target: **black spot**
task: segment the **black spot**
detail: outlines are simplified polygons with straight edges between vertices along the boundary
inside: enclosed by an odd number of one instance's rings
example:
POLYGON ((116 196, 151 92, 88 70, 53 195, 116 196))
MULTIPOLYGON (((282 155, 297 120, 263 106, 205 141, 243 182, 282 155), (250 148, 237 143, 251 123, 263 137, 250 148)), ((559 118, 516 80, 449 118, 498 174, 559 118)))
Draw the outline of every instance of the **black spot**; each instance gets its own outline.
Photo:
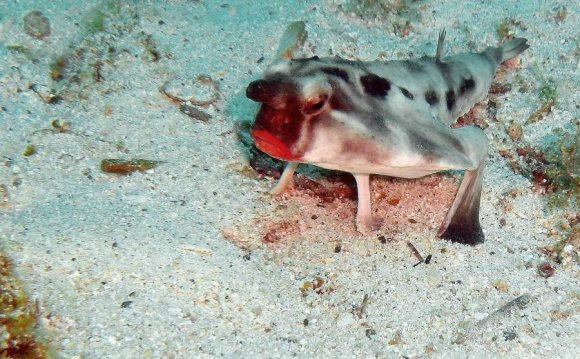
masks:
POLYGON ((455 96, 455 94, 453 90, 449 90, 446 94, 446 99, 447 109, 450 110, 454 107, 456 101, 455 96))
POLYGON ((460 95, 462 95, 466 92, 473 89, 475 86, 475 82, 473 79, 469 78, 470 79, 463 79, 462 83, 461 84, 459 92, 460 92, 460 95))
POLYGON ((430 105, 434 105, 438 103, 439 101, 439 100, 435 91, 431 90, 430 90, 425 93, 425 98, 426 102, 430 105))
POLYGON ((322 68, 321 71, 329 75, 336 76, 342 79, 346 82, 350 81, 349 80, 349 77, 347 72, 345 70, 338 68, 322 68))
POLYGON ((404 88, 400 88, 400 89, 404 96, 410 99, 414 99, 413 93, 412 95, 408 90, 404 88))
POLYGON ((360 81, 366 93, 372 96, 379 97, 385 97, 390 89, 390 82, 387 80, 377 75, 372 73, 368 73, 360 78, 360 81))

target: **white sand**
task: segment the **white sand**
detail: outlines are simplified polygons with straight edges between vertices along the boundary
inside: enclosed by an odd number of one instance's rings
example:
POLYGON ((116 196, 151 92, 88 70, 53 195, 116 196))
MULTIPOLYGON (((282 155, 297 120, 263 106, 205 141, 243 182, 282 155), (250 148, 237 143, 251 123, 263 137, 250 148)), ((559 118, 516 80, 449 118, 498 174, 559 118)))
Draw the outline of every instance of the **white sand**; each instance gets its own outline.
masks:
MULTIPOLYGON (((300 194, 280 203, 263 195, 273 183, 239 174, 247 160, 233 123, 251 119, 255 105, 244 97, 245 86, 259 75, 274 55, 278 40, 290 20, 306 20, 309 36, 304 51, 321 55, 333 54, 370 60, 384 52, 387 59, 434 54, 438 30, 447 27, 447 53, 477 50, 497 44, 496 25, 506 16, 521 20, 525 29, 514 26, 517 36, 528 37, 531 48, 521 56, 522 66, 508 70, 535 85, 550 75, 558 84, 559 102, 555 111, 537 124, 524 126, 524 138, 534 144, 555 128, 572 129, 579 117, 578 6, 572 1, 425 2, 421 22, 413 22, 413 31, 404 39, 386 31, 387 24, 365 24, 336 11, 332 1, 274 1, 269 5, 248 5, 249 1, 178 1, 125 4, 120 13, 107 19, 105 30, 91 36, 82 26, 83 16, 100 1, 3 1, 0 10, 0 179, 8 193, 8 202, 0 211, 0 247, 14 259, 16 269, 33 299, 39 299, 41 322, 51 346, 65 358, 322 357, 434 357, 441 358, 506 357, 580 357, 579 279, 577 263, 555 267, 555 276, 545 279, 537 274, 537 264, 548 259, 540 249, 557 241, 550 233, 559 217, 546 211, 545 198, 533 192, 529 180, 513 173, 496 149, 510 146, 504 127, 513 120, 522 124, 538 105, 536 89, 499 95, 498 119, 486 131, 492 142, 484 183, 481 218, 487 242, 473 248, 436 239, 436 226, 444 213, 433 213, 432 223, 407 224, 404 198, 424 189, 424 183, 407 182, 400 187, 401 203, 385 212, 400 217, 399 226, 387 230, 390 242, 383 244, 375 236, 363 237, 354 232, 353 203, 348 201, 317 208, 317 201, 300 194), (213 117, 207 124, 189 118, 157 90, 171 76, 194 76, 203 72, 219 82, 221 99, 207 110, 213 117), (163 161, 155 170, 123 177, 100 172, 99 163, 103 158, 142 158, 163 161), (80 85, 70 81, 70 73, 57 85, 49 77, 49 65, 56 55, 72 54, 78 47, 89 51, 73 58, 71 67, 83 69, 80 85), (41 10, 50 19, 52 34, 44 40, 35 40, 22 31, 22 17, 32 10, 41 10), (293 219, 300 228, 273 246, 261 245, 262 224, 293 219), (29 88, 34 83, 37 89, 55 87, 67 97, 58 104, 46 104, 29 88), (530 297, 529 303, 503 314, 491 314, 522 294, 530 297), (433 262, 412 267, 417 261, 405 243, 409 239, 423 255, 433 254, 433 262), (512 189, 521 190, 508 213, 501 208, 500 200, 512 189), (71 122, 70 133, 54 133, 50 124, 55 118, 71 122), (150 33, 161 58, 153 63, 145 44, 150 33), (550 18, 558 4, 567 6, 567 17, 560 23, 550 18), (300 289, 318 276, 324 281, 318 291, 300 289), (236 246, 231 238, 257 244, 251 253, 236 246), (94 82, 92 66, 100 58, 102 82, 94 82), (27 144, 34 144, 38 153, 25 158, 21 154, 27 144), (29 56, 7 49, 8 44, 28 47, 29 56), (357 309, 366 293, 369 301, 359 318, 357 309), (111 45, 116 49, 111 55, 101 54, 111 45)), ((447 176, 442 185, 455 183, 447 176)))

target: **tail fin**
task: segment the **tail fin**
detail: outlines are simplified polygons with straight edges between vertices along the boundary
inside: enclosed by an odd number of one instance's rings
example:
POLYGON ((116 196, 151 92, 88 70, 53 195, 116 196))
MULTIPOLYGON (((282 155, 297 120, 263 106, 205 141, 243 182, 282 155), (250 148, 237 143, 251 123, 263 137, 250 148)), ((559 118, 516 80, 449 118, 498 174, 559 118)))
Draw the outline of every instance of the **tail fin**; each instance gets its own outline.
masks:
POLYGON ((501 50, 501 58, 500 63, 515 57, 530 47, 527 43, 527 39, 523 38, 514 38, 502 44, 500 48, 501 50))

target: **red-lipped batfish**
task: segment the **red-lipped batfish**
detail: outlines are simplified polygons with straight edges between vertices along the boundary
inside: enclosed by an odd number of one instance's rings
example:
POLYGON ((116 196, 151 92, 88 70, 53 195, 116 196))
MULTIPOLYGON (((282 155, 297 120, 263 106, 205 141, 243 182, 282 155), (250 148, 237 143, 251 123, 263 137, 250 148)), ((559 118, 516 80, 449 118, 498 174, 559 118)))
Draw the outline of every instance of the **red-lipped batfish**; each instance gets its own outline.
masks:
POLYGON ((441 31, 435 56, 401 61, 353 61, 335 57, 291 59, 279 59, 268 67, 262 79, 250 83, 246 91, 247 97, 261 104, 250 132, 258 148, 270 156, 289 162, 273 193, 283 193, 292 183, 293 175, 299 163, 306 163, 328 169, 351 172, 356 180, 358 195, 356 224, 359 231, 365 233, 379 228, 381 220, 372 216, 369 175, 374 174, 406 178, 416 178, 447 170, 466 170, 454 200, 438 232, 438 236, 460 243, 475 244, 483 241, 484 235, 479 222, 479 211, 483 172, 488 149, 488 140, 483 130, 473 125, 452 129, 453 122, 486 96, 497 68, 503 62, 520 54, 529 47, 525 38, 514 38, 497 47, 489 47, 479 53, 466 53, 443 57, 445 32, 441 31))

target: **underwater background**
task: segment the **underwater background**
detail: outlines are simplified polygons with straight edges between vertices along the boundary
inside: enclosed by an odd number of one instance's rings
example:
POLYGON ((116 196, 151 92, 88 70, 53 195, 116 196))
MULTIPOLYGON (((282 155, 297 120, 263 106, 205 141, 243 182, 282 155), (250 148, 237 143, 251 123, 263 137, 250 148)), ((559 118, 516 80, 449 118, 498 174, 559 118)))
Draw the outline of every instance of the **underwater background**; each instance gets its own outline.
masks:
POLYGON ((578 2, 570 1, 323 0, 319 1, 201 1, 40 0, 0 2, 0 358, 43 358, 380 357, 434 358, 497 357, 580 357, 578 249, 580 244, 579 186, 580 62, 578 2), (439 30, 447 29, 446 54, 480 51, 514 37, 526 37, 531 48, 499 69, 487 97, 458 122, 483 127, 490 141, 480 214, 486 242, 472 247, 443 241, 434 235, 455 193, 462 173, 444 173, 416 180, 372 177, 373 207, 386 222, 377 234, 362 236, 354 228, 356 201, 350 176, 301 166, 293 192, 278 198, 267 195, 284 165, 258 152, 248 134, 257 106, 245 97, 245 90, 284 49, 299 57, 338 55, 346 59, 389 60, 434 56, 439 30))

